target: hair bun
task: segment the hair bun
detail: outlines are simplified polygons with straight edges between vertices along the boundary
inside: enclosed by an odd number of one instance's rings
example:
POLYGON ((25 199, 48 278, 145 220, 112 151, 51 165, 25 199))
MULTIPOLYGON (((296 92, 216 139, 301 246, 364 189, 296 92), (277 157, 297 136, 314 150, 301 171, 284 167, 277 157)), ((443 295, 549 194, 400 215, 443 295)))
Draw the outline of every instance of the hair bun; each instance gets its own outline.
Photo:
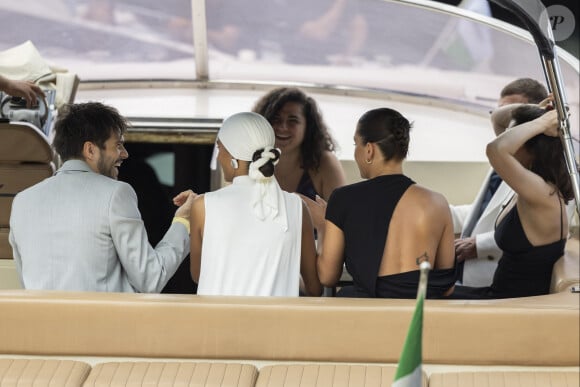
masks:
POLYGON ((281 152, 278 148, 268 147, 258 150, 253 154, 252 161, 249 167, 249 177, 255 180, 260 180, 267 179, 272 177, 274 173, 274 166, 278 163, 281 152))

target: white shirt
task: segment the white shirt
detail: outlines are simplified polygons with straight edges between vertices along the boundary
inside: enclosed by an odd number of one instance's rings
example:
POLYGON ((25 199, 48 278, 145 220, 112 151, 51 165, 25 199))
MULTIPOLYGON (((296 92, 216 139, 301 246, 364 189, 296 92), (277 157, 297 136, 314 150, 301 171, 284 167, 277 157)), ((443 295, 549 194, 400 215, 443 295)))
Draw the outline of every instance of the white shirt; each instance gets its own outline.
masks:
POLYGON ((259 220, 250 205, 255 182, 247 176, 239 176, 234 179, 232 185, 204 195, 205 209, 205 220, 201 256, 200 276, 197 293, 201 295, 279 296, 298 296, 299 292, 302 216, 302 201, 298 195, 281 191, 286 205, 287 231, 281 224, 270 219, 259 220))

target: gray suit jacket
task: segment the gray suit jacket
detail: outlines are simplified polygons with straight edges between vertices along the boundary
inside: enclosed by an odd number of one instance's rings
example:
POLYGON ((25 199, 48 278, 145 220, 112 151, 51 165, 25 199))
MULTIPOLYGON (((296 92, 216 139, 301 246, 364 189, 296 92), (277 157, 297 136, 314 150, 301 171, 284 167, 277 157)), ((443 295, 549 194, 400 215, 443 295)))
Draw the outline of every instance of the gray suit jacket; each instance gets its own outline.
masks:
POLYGON ((78 160, 69 160, 51 177, 19 193, 14 199, 10 221, 10 240, 17 269, 23 286, 27 289, 126 292, 160 292, 189 252, 189 237, 186 227, 179 223, 173 223, 159 244, 154 248, 149 244, 146 231, 137 206, 137 196, 130 185, 93 172, 85 162, 78 160))

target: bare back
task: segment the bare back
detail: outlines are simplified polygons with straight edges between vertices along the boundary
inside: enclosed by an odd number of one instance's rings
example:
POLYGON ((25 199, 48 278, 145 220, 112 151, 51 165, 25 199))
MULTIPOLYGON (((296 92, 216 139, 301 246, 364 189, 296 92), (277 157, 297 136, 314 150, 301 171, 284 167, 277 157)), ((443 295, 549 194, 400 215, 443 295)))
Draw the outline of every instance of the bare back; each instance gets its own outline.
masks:
POLYGON ((421 261, 426 256, 433 268, 442 269, 452 268, 454 264, 454 239, 452 219, 447 201, 441 194, 429 190, 421 186, 414 184, 404 193, 396 207, 390 222, 388 234, 378 275, 382 276, 417 270, 418 266, 417 260, 421 261))

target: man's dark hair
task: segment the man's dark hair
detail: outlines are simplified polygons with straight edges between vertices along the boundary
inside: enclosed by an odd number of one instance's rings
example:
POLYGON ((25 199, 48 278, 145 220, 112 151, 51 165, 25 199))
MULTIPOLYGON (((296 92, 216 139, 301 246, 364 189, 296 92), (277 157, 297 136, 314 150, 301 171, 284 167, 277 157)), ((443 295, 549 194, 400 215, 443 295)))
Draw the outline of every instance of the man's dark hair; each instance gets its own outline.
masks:
POLYGON ((500 98, 510 95, 523 95, 528 99, 528 103, 537 104, 539 103, 548 97, 548 92, 544 85, 533 79, 529 78, 520 78, 511 82, 505 86, 502 90, 500 94, 500 98))
POLYGON ((124 134, 129 125, 125 118, 121 116, 116 109, 98 102, 86 102, 88 103, 69 104, 62 107, 59 111, 58 117, 55 123, 55 136, 53 142, 53 146, 55 150, 60 156, 63 162, 72 159, 83 159, 82 151, 85 142, 89 141, 95 144, 101 149, 105 149, 105 143, 114 131, 118 131, 120 135, 124 134))

